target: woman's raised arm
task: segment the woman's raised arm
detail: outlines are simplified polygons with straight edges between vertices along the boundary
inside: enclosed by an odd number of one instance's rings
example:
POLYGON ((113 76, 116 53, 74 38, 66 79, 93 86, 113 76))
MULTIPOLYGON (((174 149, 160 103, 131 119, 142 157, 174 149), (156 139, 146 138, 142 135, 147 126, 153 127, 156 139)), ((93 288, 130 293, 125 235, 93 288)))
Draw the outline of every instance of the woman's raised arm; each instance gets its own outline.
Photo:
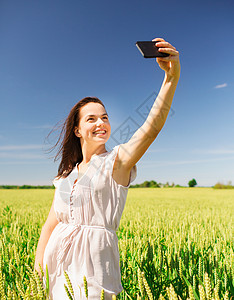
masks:
POLYGON ((118 159, 121 164, 126 170, 130 170, 136 164, 146 151, 153 141, 154 141, 164 125, 167 118, 175 91, 180 75, 180 71, 179 52, 172 45, 161 38, 157 38, 153 40, 157 43, 157 47, 159 47, 159 51, 170 54, 168 57, 156 58, 157 62, 161 69, 165 70, 165 75, 164 80, 159 93, 152 107, 146 120, 142 126, 136 131, 127 143, 121 145, 118 155, 118 159))

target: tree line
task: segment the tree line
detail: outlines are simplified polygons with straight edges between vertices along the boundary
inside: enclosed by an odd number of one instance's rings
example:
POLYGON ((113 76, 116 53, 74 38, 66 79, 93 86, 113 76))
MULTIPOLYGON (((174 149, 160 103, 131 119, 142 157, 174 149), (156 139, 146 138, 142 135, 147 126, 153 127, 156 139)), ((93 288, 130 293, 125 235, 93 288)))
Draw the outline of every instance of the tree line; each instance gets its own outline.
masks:
POLYGON ((36 185, 38 186, 30 185, 24 185, 20 186, 16 185, 0 185, 0 189, 54 189, 54 186, 52 185, 36 185))
MULTIPOLYGON (((130 185, 130 188, 163 188, 182 187, 186 187, 180 185, 173 182, 170 185, 169 182, 163 183, 158 183, 154 180, 150 180, 152 181, 144 181, 143 183, 132 185, 130 185)), ((52 185, 21 185, 23 186, 15 185, 0 185, 0 189, 52 189, 56 188, 52 185)), ((234 189, 234 187, 231 182, 230 180, 227 185, 219 182, 212 186, 215 189, 234 189)), ((197 182, 194 178, 188 182, 188 186, 191 187, 195 187, 197 184, 197 182)))

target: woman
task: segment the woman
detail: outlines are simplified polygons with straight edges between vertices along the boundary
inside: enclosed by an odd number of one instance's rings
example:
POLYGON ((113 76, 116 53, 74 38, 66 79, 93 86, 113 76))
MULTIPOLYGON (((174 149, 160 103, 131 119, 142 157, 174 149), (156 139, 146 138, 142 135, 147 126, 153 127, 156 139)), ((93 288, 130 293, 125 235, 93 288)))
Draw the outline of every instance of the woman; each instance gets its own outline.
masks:
POLYGON ((136 178, 136 164, 160 132, 166 120, 180 75, 179 53, 172 45, 161 38, 154 39, 160 52, 168 53, 169 57, 157 58, 156 61, 165 72, 165 78, 159 93, 144 124, 138 129, 127 143, 115 146, 110 153, 106 151, 105 144, 110 137, 111 129, 107 113, 103 104, 98 98, 87 97, 78 102, 72 109, 64 125, 64 137, 58 154, 62 154, 62 158, 54 184, 56 188, 53 202, 47 219, 42 229, 37 249, 34 268, 40 272, 39 265, 43 266, 43 271, 48 266, 50 282, 50 297, 55 300, 63 300, 67 297, 64 287, 65 279, 63 271, 67 272, 71 280, 75 294, 75 299, 81 299, 78 284, 81 288, 82 297, 86 300, 83 287, 83 276, 87 276, 89 299, 99 299, 101 290, 105 291, 105 299, 111 299, 111 295, 120 293, 122 289, 119 263, 118 240, 116 234, 124 207, 129 185, 136 178))

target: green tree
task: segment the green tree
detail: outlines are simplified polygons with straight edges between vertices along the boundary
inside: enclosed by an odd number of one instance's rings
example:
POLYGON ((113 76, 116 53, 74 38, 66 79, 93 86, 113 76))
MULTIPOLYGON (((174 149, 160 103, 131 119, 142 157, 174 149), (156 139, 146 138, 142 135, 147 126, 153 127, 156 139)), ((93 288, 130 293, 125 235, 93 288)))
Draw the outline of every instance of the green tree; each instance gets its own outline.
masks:
POLYGON ((195 179, 194 178, 188 182, 189 187, 193 187, 197 185, 197 183, 195 179))
POLYGON ((153 186, 157 185, 156 181, 152 180, 150 182, 150 187, 155 187, 153 186))
POLYGON ((144 187, 150 187, 150 182, 148 181, 144 181, 142 185, 144 187))

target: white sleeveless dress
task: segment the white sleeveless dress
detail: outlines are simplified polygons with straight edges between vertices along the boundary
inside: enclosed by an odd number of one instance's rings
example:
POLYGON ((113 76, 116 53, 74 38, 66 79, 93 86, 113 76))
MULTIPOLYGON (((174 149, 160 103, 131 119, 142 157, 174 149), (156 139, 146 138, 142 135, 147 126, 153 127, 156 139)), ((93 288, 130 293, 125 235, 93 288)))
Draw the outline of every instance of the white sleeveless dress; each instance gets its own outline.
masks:
POLYGON ((75 300, 82 299, 86 299, 84 290, 83 279, 85 274, 88 284, 88 300, 100 299, 101 290, 104 289, 105 295, 105 299, 111 299, 111 295, 116 295, 122 291, 121 278, 119 259, 118 239, 116 234, 124 208, 130 183, 136 178, 137 170, 136 165, 132 168, 128 186, 124 186, 116 183, 112 176, 114 162, 120 145, 116 145, 110 152, 106 152, 99 155, 94 154, 91 159, 87 169, 83 176, 76 181, 78 174, 77 164, 67 178, 61 178, 54 181, 55 189, 55 198, 54 207, 57 218, 59 222, 54 229, 50 237, 45 249, 43 261, 43 270, 46 271, 46 263, 48 267, 50 290, 50 297, 54 300, 64 300, 68 299, 64 286, 64 282, 67 285, 64 275, 64 269, 68 274, 73 286, 75 296, 75 300), (80 294, 81 289, 82 297, 80 294))

